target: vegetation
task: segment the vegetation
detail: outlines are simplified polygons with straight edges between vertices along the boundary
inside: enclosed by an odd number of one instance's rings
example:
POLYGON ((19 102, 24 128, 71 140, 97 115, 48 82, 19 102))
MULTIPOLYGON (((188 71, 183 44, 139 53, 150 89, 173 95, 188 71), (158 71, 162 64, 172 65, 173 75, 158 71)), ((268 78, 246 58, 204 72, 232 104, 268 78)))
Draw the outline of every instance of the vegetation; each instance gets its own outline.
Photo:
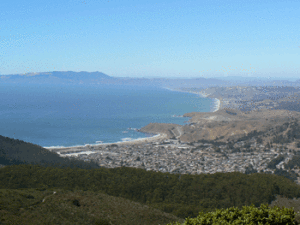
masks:
POLYGON ((289 169, 292 169, 296 167, 300 168, 300 157, 299 155, 295 155, 294 157, 285 164, 285 167, 289 169))
POLYGON ((259 172, 255 169, 254 169, 252 165, 248 165, 250 166, 246 167, 245 174, 250 174, 259 172))
POLYGON ((292 207, 296 213, 297 213, 295 218, 298 223, 300 223, 300 199, 295 199, 297 198, 292 199, 288 199, 281 196, 277 196, 275 201, 273 201, 270 205, 270 207, 276 206, 281 207, 291 208, 292 207))
MULTIPOLYGON (((226 209, 219 209, 214 212, 204 213, 203 212, 199 213, 198 217, 193 219, 187 218, 183 225, 213 225, 222 224, 227 225, 234 224, 255 225, 253 224, 283 225, 290 224, 288 225, 298 224, 295 220, 295 213, 293 209, 275 207, 271 208, 267 205, 262 205, 258 208, 251 206, 246 206, 240 209, 233 207, 226 209)), ((173 223, 173 225, 180 225, 180 223, 176 222, 178 223, 173 223)))
POLYGON ((263 203, 271 203, 276 197, 276 195, 282 195, 289 198, 300 197, 300 187, 296 184, 286 178, 270 174, 263 174, 257 173, 249 175, 237 172, 231 173, 224 173, 193 175, 184 174, 184 175, 147 171, 140 169, 122 167, 113 169, 102 168, 96 169, 64 168, 47 167, 36 165, 16 165, 5 167, 0 169, 0 189, 7 189, 34 188, 42 188, 47 189, 56 188, 71 191, 80 190, 104 193, 118 197, 123 197, 130 200, 142 203, 175 215, 182 218, 191 217, 196 217, 199 211, 208 212, 218 208, 240 207, 253 204, 257 206, 263 203))
POLYGON ((142 224, 149 225, 165 224, 171 221, 183 222, 184 220, 170 214, 163 213, 159 210, 122 198, 113 197, 105 194, 86 191, 66 191, 58 189, 22 189, 16 190, 0 189, 0 224, 17 224, 28 225, 37 224, 41 225, 46 224, 53 224, 72 225, 77 224, 83 225, 87 224, 100 225, 120 224, 129 225, 138 225, 142 224))
POLYGON ((295 119, 295 120, 291 122, 287 122, 280 126, 276 126, 274 130, 273 129, 274 137, 272 141, 272 142, 281 144, 288 143, 295 141, 295 139, 299 140, 300 138, 300 126, 298 119, 295 119))
POLYGON ((293 171, 289 171, 281 169, 276 169, 274 172, 274 174, 285 177, 291 180, 296 181, 297 179, 297 174, 293 171))
POLYGON ((6 137, 0 135, 0 165, 9 165, 32 164, 37 164, 45 166, 71 168, 83 168, 87 169, 96 168, 100 168, 96 162, 83 162, 82 160, 76 159, 64 158, 60 157, 57 153, 52 152, 40 146, 25 142, 17 139, 13 139, 6 137))
POLYGON ((273 159, 268 163, 267 168, 274 169, 276 169, 276 165, 277 165, 285 159, 286 158, 282 155, 278 155, 277 157, 273 159))

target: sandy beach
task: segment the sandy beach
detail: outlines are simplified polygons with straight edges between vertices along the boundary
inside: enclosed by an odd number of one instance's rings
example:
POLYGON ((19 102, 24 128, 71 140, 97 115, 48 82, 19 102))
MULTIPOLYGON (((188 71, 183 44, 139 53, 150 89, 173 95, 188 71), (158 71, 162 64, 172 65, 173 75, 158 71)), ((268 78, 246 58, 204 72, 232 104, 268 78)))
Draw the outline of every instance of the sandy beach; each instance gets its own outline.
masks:
POLYGON ((221 105, 221 101, 219 99, 215 98, 214 99, 216 103, 215 107, 213 112, 215 112, 219 110, 221 105))
POLYGON ((158 134, 156 135, 151 137, 134 139, 133 140, 123 141, 112 143, 105 143, 80 145, 76 146, 64 147, 57 146, 59 147, 52 146, 54 147, 43 147, 51 151, 52 150, 56 152, 72 150, 73 152, 76 151, 84 151, 92 149, 96 149, 100 147, 105 147, 109 145, 113 145, 114 144, 119 146, 126 145, 135 145, 148 143, 155 142, 163 140, 167 138, 167 135, 165 134, 158 134))

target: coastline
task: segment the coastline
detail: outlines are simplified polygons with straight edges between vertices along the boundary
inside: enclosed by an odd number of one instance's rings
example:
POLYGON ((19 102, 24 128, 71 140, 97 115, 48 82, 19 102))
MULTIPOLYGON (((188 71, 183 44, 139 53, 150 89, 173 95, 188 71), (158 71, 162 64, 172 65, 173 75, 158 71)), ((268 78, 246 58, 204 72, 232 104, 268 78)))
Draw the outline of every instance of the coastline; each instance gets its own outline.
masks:
MULTIPOLYGON (((215 102, 215 104, 214 108, 212 112, 218 112, 216 111, 220 110, 222 104, 220 103, 222 103, 220 99, 216 98, 212 98, 215 102)), ((193 93, 198 95, 203 98, 209 98, 210 94, 208 94, 201 92, 191 92, 193 91, 189 92, 189 93, 193 93)))
POLYGON ((213 112, 217 112, 221 107, 221 100, 216 98, 213 99, 217 102, 216 103, 215 108, 213 112))
POLYGON ((71 150, 71 149, 75 151, 78 150, 85 150, 93 148, 101 147, 105 147, 111 145, 116 145, 120 146, 125 145, 132 145, 143 144, 156 141, 164 140, 167 136, 166 134, 160 133, 162 134, 158 134, 151 137, 142 138, 134 139, 126 141, 122 141, 111 143, 103 143, 89 144, 73 146, 66 147, 62 146, 58 146, 42 147, 49 150, 71 150))
MULTIPOLYGON (((141 138, 123 141, 121 141, 110 143, 102 143, 90 144, 71 146, 65 147, 67 146, 58 146, 42 147, 44 148, 51 151, 57 151, 60 155, 59 150, 65 151, 69 150, 75 151, 82 152, 82 155, 85 152, 89 152, 95 148, 100 148, 105 147, 111 145, 116 145, 120 146, 129 145, 134 145, 143 144, 161 141, 166 139, 167 135, 163 133, 162 133, 149 137, 141 138)), ((209 98, 207 97, 211 94, 208 94, 201 92, 186 91, 170 89, 171 88, 164 88, 171 91, 175 91, 184 92, 195 94, 203 98, 209 98)), ((221 107, 221 100, 216 98, 212 98, 214 101, 215 105, 212 109, 214 110, 210 112, 215 112, 219 110, 221 107)), ((78 153, 73 153, 76 154, 78 153)))
MULTIPOLYGON (((173 89, 165 87, 165 89, 172 91, 184 92, 189 93, 195 94, 198 95, 203 98, 209 98, 210 94, 208 94, 204 92, 199 92, 189 91, 185 91, 178 89, 180 90, 174 89, 173 89)), ((215 112, 221 109, 222 105, 222 103, 221 99, 215 98, 211 98, 215 101, 215 105, 212 112, 215 112)))

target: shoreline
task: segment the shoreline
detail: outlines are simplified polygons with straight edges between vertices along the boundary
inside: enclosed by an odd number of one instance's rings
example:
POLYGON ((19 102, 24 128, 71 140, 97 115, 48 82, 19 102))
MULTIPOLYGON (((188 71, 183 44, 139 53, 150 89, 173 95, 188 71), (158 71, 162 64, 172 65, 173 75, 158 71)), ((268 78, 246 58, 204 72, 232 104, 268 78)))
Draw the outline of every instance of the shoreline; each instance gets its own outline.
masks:
MULTIPOLYGON (((211 112, 218 112, 216 111, 220 110, 221 106, 221 100, 217 98, 210 98, 213 99, 215 102, 214 110, 211 112)), ((200 92, 191 92, 193 91, 189 92, 189 93, 193 93, 199 95, 204 98, 208 98, 209 95, 210 97, 210 94, 208 94, 200 92)))
MULTIPOLYGON (((116 145, 120 146, 125 145, 133 145, 149 143, 156 141, 166 140, 165 139, 167 138, 167 134, 161 133, 150 137, 140 138, 130 140, 126 141, 121 141, 110 143, 102 143, 90 144, 71 146, 58 146, 42 147, 49 150, 70 150, 72 149, 76 151, 76 150, 80 150, 84 151, 89 150, 90 152, 90 148, 95 147, 105 147, 111 145, 116 145)), ((209 94, 198 92, 188 91, 176 90, 169 88, 164 88, 171 91, 173 91, 184 92, 198 95, 203 98, 208 98, 209 94)), ((216 98, 213 98, 215 105, 212 109, 214 110, 210 112, 216 112, 220 109, 221 105, 221 100, 216 98)))
POLYGON ((212 112, 216 112, 220 109, 221 105, 221 100, 216 98, 213 99, 217 102, 216 103, 215 110, 212 112))
MULTIPOLYGON (((221 100, 217 98, 210 98, 212 99, 216 102, 215 103, 214 110, 211 112, 218 112, 216 111, 220 110, 222 103, 221 105, 221 100)), ((197 94, 198 95, 202 97, 203 98, 209 98, 208 96, 210 96, 210 94, 208 94, 201 92, 196 92, 190 91, 189 93, 197 94)))
MULTIPOLYGON (((165 89, 172 91, 184 92, 189 93, 190 93, 198 95, 203 98, 209 98, 208 96, 210 96, 210 94, 206 94, 205 92, 201 92, 187 91, 173 89, 165 87, 165 89)), ((212 99, 215 101, 215 105, 212 112, 216 112, 221 109, 222 104, 221 100, 217 98, 210 98, 212 99)))
POLYGON ((157 134, 151 137, 139 138, 126 141, 122 141, 110 143, 103 143, 89 144, 73 146, 66 147, 64 146, 58 146, 42 147, 49 150, 68 150, 72 149, 77 150, 83 149, 82 150, 91 148, 92 147, 105 147, 111 145, 116 145, 120 146, 125 145, 130 145, 143 144, 151 142, 163 140, 167 138, 167 135, 163 133, 159 134, 157 134))

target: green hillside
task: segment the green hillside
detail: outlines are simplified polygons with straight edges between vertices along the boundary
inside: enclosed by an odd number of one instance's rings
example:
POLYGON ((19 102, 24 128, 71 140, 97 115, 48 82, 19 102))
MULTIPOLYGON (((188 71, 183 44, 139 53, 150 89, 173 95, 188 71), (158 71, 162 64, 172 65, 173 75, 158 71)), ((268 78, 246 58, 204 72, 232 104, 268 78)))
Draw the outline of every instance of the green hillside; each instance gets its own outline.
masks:
POLYGON ((0 224, 9 224, 28 225, 37 224, 42 225, 46 224, 67 225, 83 225, 87 224, 104 225, 108 225, 112 224, 117 225, 149 225, 166 224, 172 221, 183 222, 183 220, 173 215, 165 213, 159 210, 119 197, 115 197, 104 194, 87 191, 65 191, 58 189, 22 189, 16 190, 0 189, 0 224))
POLYGON ((200 211, 207 212, 211 211, 217 208, 228 208, 233 206, 240 207, 253 204, 257 206, 263 203, 270 203, 276 199, 276 195, 281 195, 290 198, 300 198, 300 187, 289 179, 279 176, 268 174, 260 174, 260 173, 248 175, 236 172, 234 173, 224 173, 193 175, 179 175, 149 171, 139 169, 122 167, 113 169, 102 168, 96 169, 62 168, 46 167, 35 165, 14 165, 5 167, 0 169, 0 189, 7 189, 32 188, 55 188, 72 191, 77 190, 100 192, 108 194, 112 196, 121 197, 157 208, 182 218, 191 217, 196 217, 200 211))
POLYGON ((34 164, 37 164, 47 166, 63 167, 76 168, 74 167, 87 169, 94 168, 100 168, 96 162, 85 162, 81 160, 76 159, 64 158, 60 157, 57 153, 50 151, 40 146, 30 143, 22 141, 17 139, 13 139, 6 137, 0 135, 0 168, 6 165, 34 164))

